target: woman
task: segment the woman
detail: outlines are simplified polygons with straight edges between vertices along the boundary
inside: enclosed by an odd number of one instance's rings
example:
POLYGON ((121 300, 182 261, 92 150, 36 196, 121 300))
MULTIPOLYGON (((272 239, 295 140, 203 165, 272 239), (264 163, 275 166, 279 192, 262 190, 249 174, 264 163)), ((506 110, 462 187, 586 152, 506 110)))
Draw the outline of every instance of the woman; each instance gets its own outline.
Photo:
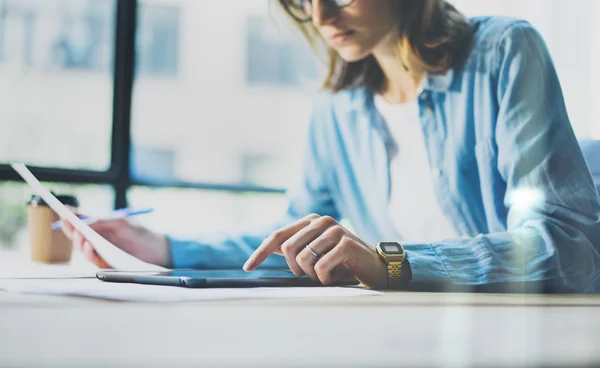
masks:
MULTIPOLYGON (((120 221, 97 223, 94 228, 118 246, 148 262, 180 268, 241 265, 251 252, 243 268, 249 272, 262 264, 281 267, 283 259, 295 274, 308 276, 325 284, 350 275, 371 288, 400 287, 411 280, 480 284, 542 281, 559 290, 600 291, 600 207, 593 183, 570 124, 556 73, 547 49, 539 34, 527 22, 494 16, 467 20, 451 5, 442 0, 280 0, 280 4, 318 50, 324 44, 331 61, 324 92, 317 96, 310 127, 303 182, 291 193, 288 212, 275 231, 236 237, 218 237, 181 242, 120 221), (349 219, 355 234, 339 224, 341 218, 349 219), (404 249, 405 257, 391 257, 404 249), (272 252, 284 256, 266 259, 272 252), (373 247, 382 240, 390 243, 373 247)), ((95 263, 106 266, 84 239, 67 228, 75 243, 95 263)))

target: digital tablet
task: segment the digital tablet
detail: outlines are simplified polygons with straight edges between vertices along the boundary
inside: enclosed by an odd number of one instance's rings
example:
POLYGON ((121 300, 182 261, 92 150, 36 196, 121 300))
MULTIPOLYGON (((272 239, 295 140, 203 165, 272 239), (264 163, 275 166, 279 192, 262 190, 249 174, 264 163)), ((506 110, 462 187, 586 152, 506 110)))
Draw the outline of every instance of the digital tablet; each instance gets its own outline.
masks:
MULTIPOLYGON (((256 287, 293 287, 324 286, 318 282, 313 281, 306 276, 298 277, 288 270, 259 270, 247 272, 241 270, 177 270, 162 272, 135 272, 103 270, 97 272, 96 277, 100 280, 108 282, 131 283, 187 287, 192 288, 233 288, 256 287)), ((357 280, 335 282, 334 286, 341 286, 358 285, 357 280)))

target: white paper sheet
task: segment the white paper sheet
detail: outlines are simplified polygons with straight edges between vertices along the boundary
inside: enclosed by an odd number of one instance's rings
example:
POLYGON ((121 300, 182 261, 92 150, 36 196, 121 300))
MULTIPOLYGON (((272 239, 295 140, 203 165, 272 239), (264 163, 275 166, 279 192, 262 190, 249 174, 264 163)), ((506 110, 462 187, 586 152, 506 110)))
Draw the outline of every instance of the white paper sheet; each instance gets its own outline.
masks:
POLYGON ((122 269, 132 271, 157 271, 166 270, 165 268, 144 262, 120 249, 102 237, 80 219, 57 199, 54 195, 43 186, 27 168, 23 163, 13 163, 11 166, 29 185, 37 195, 41 196, 48 205, 62 218, 66 219, 91 243, 98 254, 112 267, 116 269, 122 269))
POLYGON ((65 280, 0 280, 0 290, 17 293, 88 297, 109 300, 135 302, 172 302, 247 299, 299 299, 336 298, 362 296, 378 296, 384 293, 353 287, 305 287, 265 288, 219 289, 191 289, 178 287, 112 283, 104 282, 94 279, 67 279, 65 280))
POLYGON ((69 264, 48 265, 34 264, 28 264, 27 267, 4 267, 0 268, 0 279, 55 279, 78 278, 95 278, 96 272, 98 268, 90 265, 89 267, 74 267, 69 264))
POLYGON ((22 252, 0 251, 0 279, 50 279, 73 278, 95 278, 98 267, 87 261, 81 253, 74 253, 70 263, 66 264, 48 264, 33 262, 29 253, 22 252))

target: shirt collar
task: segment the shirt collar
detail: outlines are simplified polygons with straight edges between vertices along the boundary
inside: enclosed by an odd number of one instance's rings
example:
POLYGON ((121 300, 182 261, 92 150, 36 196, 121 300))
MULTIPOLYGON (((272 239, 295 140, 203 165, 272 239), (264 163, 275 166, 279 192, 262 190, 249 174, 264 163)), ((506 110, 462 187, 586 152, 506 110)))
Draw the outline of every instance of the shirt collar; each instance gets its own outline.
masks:
POLYGON ((447 92, 450 88, 452 84, 454 77, 454 69, 450 69, 444 74, 440 74, 428 73, 426 78, 424 80, 423 89, 427 90, 431 90, 439 92, 447 92))
MULTIPOLYGON (((425 90, 445 93, 449 91, 452 85, 455 73, 453 69, 449 69, 445 74, 441 74, 427 73, 422 84, 422 89, 425 90)), ((365 109, 368 111, 374 107, 374 94, 364 87, 362 87, 352 92, 354 93, 354 97, 348 107, 352 111, 365 109)))

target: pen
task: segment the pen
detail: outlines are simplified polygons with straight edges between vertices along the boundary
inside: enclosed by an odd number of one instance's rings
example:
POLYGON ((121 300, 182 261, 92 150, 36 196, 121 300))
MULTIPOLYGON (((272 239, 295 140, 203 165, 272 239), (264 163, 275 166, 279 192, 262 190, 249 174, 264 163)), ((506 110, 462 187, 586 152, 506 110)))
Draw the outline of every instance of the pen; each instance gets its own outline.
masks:
MULTIPOLYGON (((124 218, 132 216, 144 214, 152 212, 154 210, 151 208, 136 209, 128 208, 125 208, 116 210, 111 213, 106 217, 79 216, 79 218, 83 220, 88 225, 98 220, 103 219, 107 220, 124 218)), ((62 221, 57 221, 51 224, 51 228, 54 230, 62 230, 62 221)))

